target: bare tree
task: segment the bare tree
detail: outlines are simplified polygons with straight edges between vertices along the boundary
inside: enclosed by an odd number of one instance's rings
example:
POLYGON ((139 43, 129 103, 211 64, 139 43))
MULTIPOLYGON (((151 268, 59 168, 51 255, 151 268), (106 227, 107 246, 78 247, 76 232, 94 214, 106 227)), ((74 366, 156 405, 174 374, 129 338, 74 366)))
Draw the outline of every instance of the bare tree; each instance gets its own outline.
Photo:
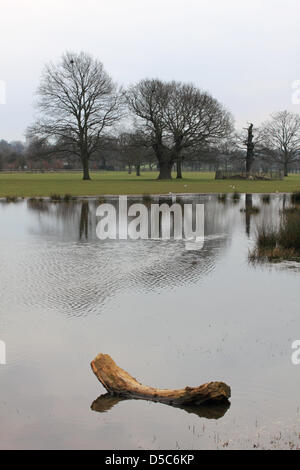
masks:
POLYGON ((28 135, 53 139, 65 144, 59 151, 71 152, 79 157, 82 163, 84 180, 90 180, 89 167, 89 159, 97 150, 99 145, 100 137, 104 130, 113 126, 120 117, 121 95, 109 75, 105 72, 102 63, 85 53, 65 53, 58 64, 51 64, 46 66, 38 91, 39 99, 37 106, 41 117, 36 124, 29 129, 28 135))
POLYGON ((166 111, 166 115, 165 119, 170 140, 172 147, 172 153, 176 162, 177 170, 177 178, 182 179, 182 162, 184 153, 187 149, 208 147, 216 144, 230 135, 233 130, 233 120, 231 116, 218 101, 207 93, 200 90, 190 84, 184 84, 176 82, 171 82, 170 86, 171 90, 170 97, 166 111))
POLYGON ((236 151, 237 162, 240 162, 242 168, 244 167, 243 172, 245 169, 248 178, 253 168, 254 163, 257 156, 257 151, 259 142, 259 138, 257 130, 251 122, 247 128, 243 128, 241 132, 235 134, 235 142, 237 153, 236 151))
POLYGON ((245 142, 245 144, 247 149, 246 158, 246 171, 247 175, 249 175, 251 171, 254 160, 254 153, 255 145, 254 143, 253 124, 251 123, 247 130, 247 138, 245 142))
POLYGON ((227 138, 220 141, 217 146, 210 148, 210 151, 214 153, 216 160, 216 165, 218 168, 220 167, 226 171, 227 171, 243 167, 245 158, 244 151, 240 149, 239 144, 241 141, 243 146, 245 141, 235 134, 232 134, 227 138))
POLYGON ((207 145, 227 136, 232 130, 233 125, 231 115, 223 108, 221 104, 207 93, 203 92, 192 85, 188 85, 177 82, 163 82, 159 80, 144 80, 129 89, 127 97, 130 108, 138 118, 137 122, 139 131, 144 133, 150 141, 159 164, 160 171, 159 179, 170 179, 173 166, 177 163, 177 176, 181 179, 181 163, 184 150, 194 146, 207 145))
POLYGON ((260 151, 263 158, 268 159, 277 163, 283 167, 285 176, 288 176, 288 173, 290 165, 299 161, 300 155, 300 115, 286 111, 282 111, 272 115, 270 120, 266 122, 261 126, 260 133, 260 151))
POLYGON ((153 151, 148 145, 147 141, 145 141, 144 136, 137 132, 123 132, 119 137, 118 141, 119 145, 119 149, 122 159, 129 167, 130 171, 132 166, 135 167, 136 172, 136 176, 141 176, 141 167, 142 165, 153 161, 153 151))
POLYGON ((158 161, 160 169, 159 179, 170 179, 172 168, 174 161, 170 153, 166 140, 166 124, 164 120, 165 112, 170 94, 169 86, 158 80, 143 80, 128 90, 127 95, 128 103, 130 108, 139 119, 137 123, 139 132, 143 133, 146 140, 148 139, 152 147, 158 161))
POLYGON ((8 168, 13 169, 18 168, 23 169, 26 164, 25 157, 25 144, 19 141, 14 141, 8 142, 4 140, 0 140, 0 154, 1 166, 0 164, 1 169, 8 168))
MULTIPOLYGON (((42 158, 48 157, 54 152, 53 148, 49 144, 47 140, 43 138, 43 139, 36 137, 29 139, 28 142, 26 149, 26 157, 33 160, 39 160, 42 158)), ((55 150, 56 152, 56 147, 55 150)))

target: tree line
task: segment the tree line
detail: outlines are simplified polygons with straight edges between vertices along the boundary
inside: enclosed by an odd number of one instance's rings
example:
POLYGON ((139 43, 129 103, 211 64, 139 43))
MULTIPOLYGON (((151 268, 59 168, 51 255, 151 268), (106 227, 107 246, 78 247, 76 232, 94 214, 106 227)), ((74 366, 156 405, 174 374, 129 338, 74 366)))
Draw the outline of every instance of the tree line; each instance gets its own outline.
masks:
POLYGON ((0 141, 0 169, 15 157, 21 168, 34 166, 34 162, 42 162, 46 169, 54 162, 66 169, 82 167, 84 180, 90 180, 90 169, 135 169, 138 177, 142 166, 159 171, 159 179, 170 179, 174 169, 178 178, 182 178, 182 168, 197 169, 202 165, 207 167, 244 170, 249 174, 258 169, 281 168, 287 176, 289 170, 297 168, 300 161, 300 115, 283 110, 274 114, 258 128, 249 123, 241 133, 235 132, 233 115, 209 93, 198 88, 194 84, 154 79, 144 79, 124 90, 114 82, 100 61, 83 52, 78 54, 67 52, 57 64, 49 64, 45 67, 37 93, 37 105, 38 119, 27 131, 27 145, 18 147, 17 153, 9 148, 9 144, 0 141))

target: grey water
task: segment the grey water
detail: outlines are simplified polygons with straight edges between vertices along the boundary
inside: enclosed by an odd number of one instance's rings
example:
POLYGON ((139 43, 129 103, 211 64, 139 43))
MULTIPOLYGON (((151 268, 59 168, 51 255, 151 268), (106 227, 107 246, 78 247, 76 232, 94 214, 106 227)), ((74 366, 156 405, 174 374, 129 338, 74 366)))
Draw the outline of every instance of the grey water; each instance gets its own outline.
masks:
POLYGON ((96 211, 98 204, 95 200, 58 203, 26 200, 15 203, 0 202, 0 340, 6 344, 6 365, 0 365, 0 449, 204 449, 299 448, 300 442, 300 368, 292 364, 292 343, 300 338, 300 265, 296 263, 250 264, 247 256, 254 245, 256 227, 263 222, 276 223, 287 198, 283 195, 273 195, 270 204, 264 204, 260 195, 253 195, 250 203, 259 208, 257 215, 243 210, 249 203, 249 196, 234 202, 230 196, 224 203, 215 196, 200 196, 192 201, 205 204, 205 242, 202 249, 188 250, 182 240, 99 240, 96 235, 96 211), (181 388, 218 380, 226 382, 232 389, 231 407, 225 408, 182 409, 145 401, 98 398, 106 392, 90 370, 90 362, 100 352, 110 354, 117 363, 144 384, 162 388, 181 388))

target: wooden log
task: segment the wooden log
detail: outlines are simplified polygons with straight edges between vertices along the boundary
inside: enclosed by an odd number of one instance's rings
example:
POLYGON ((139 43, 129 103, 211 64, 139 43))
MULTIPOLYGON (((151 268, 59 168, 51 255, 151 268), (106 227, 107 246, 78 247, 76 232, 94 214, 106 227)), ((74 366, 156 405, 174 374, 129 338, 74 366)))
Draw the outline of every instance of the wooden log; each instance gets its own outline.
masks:
MULTIPOLYGON (((190 414, 194 414, 200 418, 203 418, 211 420, 217 420, 224 417, 224 416, 230 407, 230 402, 228 401, 217 402, 201 405, 191 405, 187 406, 181 405, 173 405, 173 406, 186 412, 190 414)), ((98 397, 92 404, 91 408, 94 412, 105 413, 109 411, 120 403, 124 402, 129 399, 107 393, 98 397)))
POLYGON ((185 389, 177 390, 158 389, 142 385, 138 381, 125 371, 116 365, 116 364, 110 356, 105 354, 99 354, 91 363, 92 370, 109 394, 127 398, 143 399, 177 406, 184 405, 200 405, 204 403, 227 402, 231 395, 231 391, 229 386, 222 382, 210 382, 195 388, 187 387, 185 389))

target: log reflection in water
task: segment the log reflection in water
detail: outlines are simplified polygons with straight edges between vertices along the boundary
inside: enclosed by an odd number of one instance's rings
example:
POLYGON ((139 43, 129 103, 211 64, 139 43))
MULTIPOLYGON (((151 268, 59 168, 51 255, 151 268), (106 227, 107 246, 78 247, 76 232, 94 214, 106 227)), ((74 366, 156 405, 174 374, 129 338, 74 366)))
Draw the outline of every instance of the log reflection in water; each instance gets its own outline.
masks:
MULTIPOLYGON (((188 413, 197 415, 199 418, 203 418, 217 420, 224 417, 230 407, 230 402, 224 402, 217 404, 204 405, 196 406, 180 406, 168 405, 185 411, 188 413)), ((98 397, 92 404, 91 409, 96 412, 103 413, 110 411, 113 407, 124 401, 128 401, 130 399, 115 396, 108 393, 98 397)))

